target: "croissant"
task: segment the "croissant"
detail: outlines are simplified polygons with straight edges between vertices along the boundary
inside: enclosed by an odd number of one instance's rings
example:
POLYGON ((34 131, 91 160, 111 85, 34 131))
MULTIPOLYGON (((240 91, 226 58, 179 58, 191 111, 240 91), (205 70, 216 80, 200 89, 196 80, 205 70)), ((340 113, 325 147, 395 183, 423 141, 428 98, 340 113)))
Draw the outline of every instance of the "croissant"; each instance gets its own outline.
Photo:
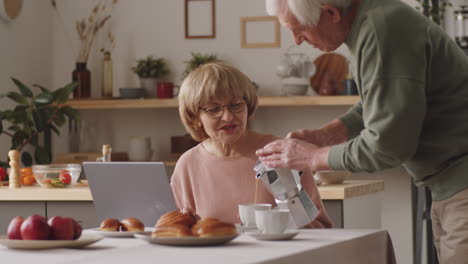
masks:
POLYGON ((180 237, 193 236, 191 230, 188 226, 181 224, 166 224, 168 225, 160 226, 156 227, 154 231, 152 232, 151 237, 180 237))
POLYGON ((200 237, 209 237, 226 236, 230 236, 237 235, 237 230, 234 224, 219 221, 217 222, 212 222, 204 224, 201 224, 196 231, 196 235, 200 237))
POLYGON ((192 227, 191 229, 193 234, 196 235, 198 235, 199 231, 199 229, 203 226, 211 224, 218 223, 219 221, 218 219, 214 218, 207 218, 200 220, 195 223, 192 227))
POLYGON ((168 225, 173 224, 181 224, 190 227, 196 222, 196 218, 194 214, 189 212, 187 213, 183 213, 179 211, 173 211, 165 214, 160 217, 155 226, 156 227, 168 225))

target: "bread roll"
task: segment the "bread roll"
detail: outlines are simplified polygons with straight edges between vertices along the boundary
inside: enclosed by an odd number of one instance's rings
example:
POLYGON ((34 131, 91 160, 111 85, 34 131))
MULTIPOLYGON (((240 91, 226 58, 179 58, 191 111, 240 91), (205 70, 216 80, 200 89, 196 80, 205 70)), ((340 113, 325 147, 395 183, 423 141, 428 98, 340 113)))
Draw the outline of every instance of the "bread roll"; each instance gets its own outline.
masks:
POLYGON ((102 231, 120 231, 120 222, 118 219, 112 218, 108 218, 106 219, 105 219, 101 222, 100 229, 102 231))
POLYGON ((211 224, 219 222, 219 220, 215 218, 207 218, 200 220, 195 223, 192 227, 191 229, 193 234, 197 236, 198 236, 199 230, 203 225, 211 224))
POLYGON ((194 214, 189 212, 187 213, 183 213, 179 211, 173 211, 165 214, 160 217, 155 226, 156 227, 175 224, 181 224, 190 227, 196 222, 196 218, 194 214))
POLYGON ((208 237, 227 236, 232 236, 237 235, 237 230, 234 224, 219 221, 217 222, 210 222, 205 224, 201 224, 197 231, 196 235, 200 237, 208 237))
POLYGON ((144 225, 139 219, 133 218, 125 218, 127 219, 123 219, 120 223, 121 223, 121 231, 136 232, 143 232, 144 230, 144 225))
POLYGON ((193 235, 189 227, 185 225, 181 224, 167 224, 169 225, 160 226, 156 227, 154 231, 152 232, 151 236, 154 237, 180 237, 193 236, 193 235))

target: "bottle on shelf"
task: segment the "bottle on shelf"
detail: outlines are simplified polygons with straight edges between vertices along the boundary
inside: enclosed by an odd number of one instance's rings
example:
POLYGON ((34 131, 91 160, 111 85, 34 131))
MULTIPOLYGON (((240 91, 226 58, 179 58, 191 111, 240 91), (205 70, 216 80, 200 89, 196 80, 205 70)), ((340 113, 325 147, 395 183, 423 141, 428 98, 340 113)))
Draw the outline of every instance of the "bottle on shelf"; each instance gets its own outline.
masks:
POLYGON ((102 150, 102 152, 103 156, 97 159, 98 162, 111 162, 111 157, 112 149, 110 145, 103 145, 102 150))
POLYGON ((102 97, 107 98, 111 98, 113 94, 113 79, 112 62, 109 50, 104 52, 103 67, 103 74, 102 93, 102 97))

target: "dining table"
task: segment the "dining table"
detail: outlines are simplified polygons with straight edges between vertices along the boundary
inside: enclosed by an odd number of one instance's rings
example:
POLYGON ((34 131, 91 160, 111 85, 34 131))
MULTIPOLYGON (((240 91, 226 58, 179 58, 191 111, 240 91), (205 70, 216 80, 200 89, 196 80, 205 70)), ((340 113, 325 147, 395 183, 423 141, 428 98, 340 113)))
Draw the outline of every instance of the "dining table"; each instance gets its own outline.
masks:
MULTIPOLYGON (((128 237, 124 238, 106 237, 95 243, 82 248, 24 249, 13 249, 0 246, 0 258, 3 263, 45 263, 49 264, 56 263, 90 263, 111 264, 164 263, 176 264, 201 263, 205 264, 218 263, 226 264, 235 263, 267 263, 271 264, 288 263, 345 263, 349 264, 360 263, 396 264, 391 238, 386 230, 376 229, 299 229, 299 234, 290 240, 270 241, 258 240, 248 232, 243 233, 227 243, 214 246, 170 246, 150 243, 146 240, 128 237)), ((93 231, 85 230, 83 236, 93 231)))

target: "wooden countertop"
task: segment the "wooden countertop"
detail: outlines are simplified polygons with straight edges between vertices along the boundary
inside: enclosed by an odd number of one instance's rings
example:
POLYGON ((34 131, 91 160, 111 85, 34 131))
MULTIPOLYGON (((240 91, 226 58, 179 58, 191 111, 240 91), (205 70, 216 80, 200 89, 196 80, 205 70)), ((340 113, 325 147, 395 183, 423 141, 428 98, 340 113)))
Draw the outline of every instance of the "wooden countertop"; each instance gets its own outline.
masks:
MULTIPOLYGON (((10 189, 6 186, 0 187, 0 202, 5 201, 93 201, 92 196, 88 186, 75 186, 72 188, 62 188, 54 189, 42 188, 38 186, 25 186, 19 189, 10 189)), ((342 200, 365 195, 382 191, 384 190, 384 184, 383 180, 354 180, 352 181, 346 181, 342 184, 323 186, 318 186, 320 194, 323 200, 342 200)))

